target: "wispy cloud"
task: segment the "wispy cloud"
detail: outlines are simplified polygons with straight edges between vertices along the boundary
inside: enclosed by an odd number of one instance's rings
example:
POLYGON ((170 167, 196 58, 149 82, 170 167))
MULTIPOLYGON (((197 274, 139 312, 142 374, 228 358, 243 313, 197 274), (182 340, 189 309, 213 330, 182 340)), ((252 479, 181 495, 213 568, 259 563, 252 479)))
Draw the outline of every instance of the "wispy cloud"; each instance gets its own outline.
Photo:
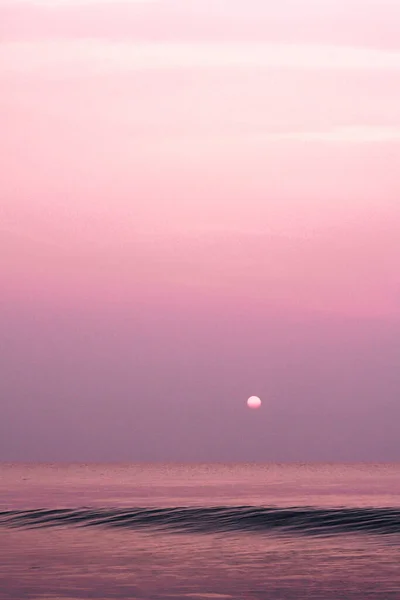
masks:
MULTIPOLYGON (((115 0, 109 0, 105 2, 104 0, 0 0, 0 5, 39 5, 53 7, 63 6, 67 7, 69 6, 92 5, 100 5, 106 3, 112 5, 115 0)), ((158 2, 161 0, 117 0, 118 5, 119 4, 153 3, 158 2)))
POLYGON ((273 131, 267 131, 255 133, 238 131, 230 134, 218 133, 214 135, 193 134, 189 136, 172 135, 161 138, 149 138, 140 140, 142 152, 157 153, 171 157, 177 155, 185 157, 189 160, 194 156, 206 155, 209 157, 230 154, 232 148, 241 149, 247 148, 258 155, 264 149, 271 148, 274 144, 285 145, 294 149, 298 145, 304 144, 311 145, 337 145, 386 144, 393 143, 397 145, 400 141, 400 127, 358 126, 344 126, 323 130, 273 131))
POLYGON ((11 42, 3 44, 0 50, 0 56, 8 72, 32 72, 63 69, 66 75, 70 68, 74 74, 87 70, 105 72, 120 70, 206 68, 287 68, 310 69, 363 70, 400 70, 400 52, 314 44, 301 44, 297 45, 258 43, 152 43, 101 42, 92 39, 83 40, 28 42, 11 42))
POLYGON ((282 133, 270 133, 254 136, 253 139, 261 141, 282 141, 317 142, 337 142, 356 143, 383 142, 400 141, 400 128, 396 127, 362 126, 346 126, 333 128, 329 130, 313 131, 286 132, 282 133))
POLYGON ((350 0, 285 0, 278 3, 265 0, 23 0, 0 0, 0 37, 4 40, 77 39, 92 38, 111 40, 154 40, 176 42, 233 41, 290 43, 294 44, 311 43, 355 46, 359 47, 399 49, 398 23, 400 16, 400 6, 398 2, 350 0))

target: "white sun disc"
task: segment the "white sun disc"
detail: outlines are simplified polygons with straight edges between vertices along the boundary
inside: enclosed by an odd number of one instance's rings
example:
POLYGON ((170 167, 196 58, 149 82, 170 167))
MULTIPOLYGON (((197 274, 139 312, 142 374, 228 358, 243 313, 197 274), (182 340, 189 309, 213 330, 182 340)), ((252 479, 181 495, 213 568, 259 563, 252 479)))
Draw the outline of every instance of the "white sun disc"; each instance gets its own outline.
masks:
POLYGON ((247 402, 247 406, 252 409, 256 409, 260 407, 261 405, 261 399, 257 396, 252 396, 248 398, 247 402))

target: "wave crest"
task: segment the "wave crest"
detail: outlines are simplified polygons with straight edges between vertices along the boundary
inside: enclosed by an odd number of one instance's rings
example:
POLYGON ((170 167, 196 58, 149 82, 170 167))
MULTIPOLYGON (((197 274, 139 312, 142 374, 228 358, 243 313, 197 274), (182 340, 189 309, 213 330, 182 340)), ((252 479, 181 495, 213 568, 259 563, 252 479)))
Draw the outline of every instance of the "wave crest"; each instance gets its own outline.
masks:
POLYGON ((335 509, 309 508, 276 508, 241 506, 228 506, 226 507, 193 507, 112 509, 106 508, 95 508, 20 510, 0 512, 0 526, 27 528, 66 526, 127 528, 131 529, 146 528, 166 529, 182 532, 212 533, 223 532, 264 532, 277 530, 281 533, 315 535, 329 535, 353 533, 393 534, 400 533, 400 508, 339 508, 335 509))

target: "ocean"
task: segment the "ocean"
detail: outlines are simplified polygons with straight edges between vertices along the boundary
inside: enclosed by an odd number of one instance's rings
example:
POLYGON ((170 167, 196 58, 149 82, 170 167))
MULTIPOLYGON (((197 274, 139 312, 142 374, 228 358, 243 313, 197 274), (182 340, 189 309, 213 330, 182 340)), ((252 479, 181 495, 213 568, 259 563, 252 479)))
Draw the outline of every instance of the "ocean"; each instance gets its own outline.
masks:
POLYGON ((2 464, 0 468, 0 600, 73 600, 91 599, 168 600, 200 599, 258 600, 400 600, 400 464, 291 464, 147 464, 2 464))

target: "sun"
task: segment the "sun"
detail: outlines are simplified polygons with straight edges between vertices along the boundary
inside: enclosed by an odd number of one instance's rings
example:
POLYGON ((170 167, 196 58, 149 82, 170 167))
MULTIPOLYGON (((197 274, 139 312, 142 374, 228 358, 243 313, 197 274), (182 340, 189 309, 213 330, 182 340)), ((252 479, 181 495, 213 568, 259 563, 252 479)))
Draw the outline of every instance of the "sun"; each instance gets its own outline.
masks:
POLYGON ((261 404, 262 404, 261 399, 257 396, 252 396, 248 398, 247 402, 247 406, 252 409, 256 409, 260 408, 261 404))

